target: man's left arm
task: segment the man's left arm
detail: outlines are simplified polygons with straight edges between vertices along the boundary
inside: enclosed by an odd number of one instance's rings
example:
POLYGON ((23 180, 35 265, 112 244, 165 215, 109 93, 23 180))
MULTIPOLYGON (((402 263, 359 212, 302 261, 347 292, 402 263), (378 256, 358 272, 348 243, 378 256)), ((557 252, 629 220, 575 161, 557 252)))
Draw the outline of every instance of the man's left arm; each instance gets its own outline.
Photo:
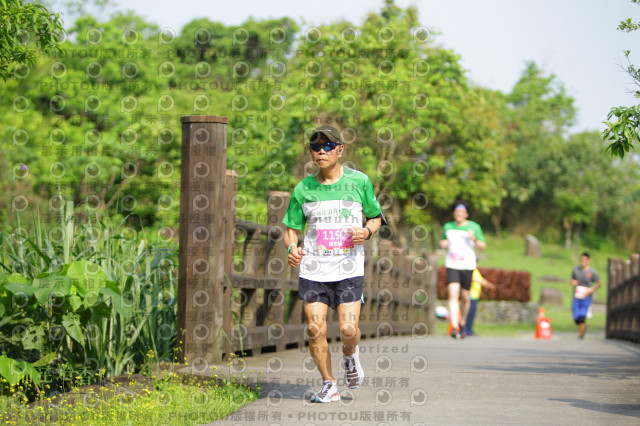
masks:
POLYGON ((378 231, 381 226, 382 222, 381 217, 374 217, 376 218, 367 219, 365 226, 362 228, 354 228, 352 231, 352 239, 354 244, 359 245, 364 243, 364 241, 370 238, 378 231))
POLYGON ((352 229, 351 233, 354 244, 363 244, 365 240, 371 238, 379 229, 382 225, 387 223, 382 212, 381 207, 375 195, 373 186, 369 178, 367 178, 363 186, 363 193, 362 197, 363 213, 366 219, 365 227, 352 229))
POLYGON ((478 225, 476 230, 470 230, 469 233, 469 237, 474 243, 477 248, 481 250, 485 250, 486 246, 486 242, 484 241, 484 237, 481 229, 478 225))
POLYGON ((591 290, 592 295, 596 290, 601 287, 601 281, 598 274, 594 271, 594 277, 595 284, 591 286, 592 292, 591 290))

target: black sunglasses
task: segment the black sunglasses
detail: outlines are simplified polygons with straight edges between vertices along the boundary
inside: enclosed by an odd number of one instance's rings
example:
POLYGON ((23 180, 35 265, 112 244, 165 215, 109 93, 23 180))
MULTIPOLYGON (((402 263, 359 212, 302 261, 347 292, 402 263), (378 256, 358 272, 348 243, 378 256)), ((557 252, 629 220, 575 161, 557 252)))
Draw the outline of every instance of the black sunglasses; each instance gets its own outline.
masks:
POLYGON ((316 143, 310 144, 310 148, 315 152, 319 152, 322 148, 327 152, 331 151, 337 147, 341 143, 331 142, 326 142, 322 143, 316 143))

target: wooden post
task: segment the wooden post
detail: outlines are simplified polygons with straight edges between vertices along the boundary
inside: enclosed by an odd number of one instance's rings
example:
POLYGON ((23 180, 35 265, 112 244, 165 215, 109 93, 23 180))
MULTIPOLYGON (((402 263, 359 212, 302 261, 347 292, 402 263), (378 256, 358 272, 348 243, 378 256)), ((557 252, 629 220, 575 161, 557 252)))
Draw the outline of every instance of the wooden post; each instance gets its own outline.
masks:
MULTIPOLYGON (((245 269, 242 271, 242 275, 255 277, 258 276, 260 243, 260 236, 261 234, 259 230, 248 231, 248 237, 246 237, 243 257, 244 261, 243 265, 245 269)), ((255 329, 257 325, 261 325, 258 321, 258 297, 262 295, 262 289, 254 289, 243 289, 241 290, 245 295, 242 300, 244 304, 241 308, 241 323, 249 330, 255 329)), ((253 356, 261 352, 256 346, 254 341, 250 339, 250 343, 253 356)))
POLYGON ((245 241, 244 252, 243 256, 245 269, 242 273, 242 275, 259 276, 259 266, 261 246, 260 238, 261 234, 259 230, 250 230, 247 235, 248 235, 245 241))
POLYGON ((282 222, 289 204, 289 192, 270 191, 268 201, 268 213, 267 224, 274 229, 267 234, 268 245, 271 249, 265 267, 266 275, 278 279, 280 283, 279 288, 265 292, 265 304, 266 308, 265 323, 270 326, 269 332, 275 340, 276 351, 284 350, 286 346, 286 339, 284 325, 285 282, 289 267, 287 261, 287 251, 283 241, 284 233, 284 226, 282 222), (279 235, 276 230, 280 231, 279 235))
POLYGON ((225 206, 230 207, 224 210, 226 214, 225 218, 224 241, 223 245, 224 249, 224 269, 225 277, 223 295, 223 348, 222 352, 228 357, 232 351, 231 340, 231 334, 233 319, 231 308, 232 304, 231 300, 233 289, 231 281, 231 277, 233 269, 233 254, 235 243, 235 234, 236 192, 238 177, 237 172, 230 170, 226 170, 225 206))
MULTIPOLYGON (((616 287, 618 287, 624 282, 623 267, 623 262, 620 258, 616 263, 616 287)), ((624 302, 623 293, 623 289, 619 289, 615 292, 617 293, 616 297, 617 301, 616 300, 616 305, 622 305, 624 302)))
POLYGON ((430 331, 435 329, 436 320, 435 311, 437 300, 437 257, 434 251, 428 254, 425 254, 425 258, 427 262, 426 284, 426 288, 428 296, 428 301, 426 307, 427 311, 426 316, 426 320, 422 320, 428 324, 430 331))
MULTIPOLYGON (((291 343, 297 344, 298 348, 303 348, 305 344, 305 331, 306 327, 305 323, 303 305, 303 301, 298 299, 298 278, 299 268, 293 269, 287 266, 291 271, 291 279, 286 281, 286 290, 289 291, 289 300, 286 308, 288 312, 288 318, 287 325, 291 327, 285 327, 293 330, 294 336, 297 335, 298 339, 293 338, 291 343), (299 329, 299 333, 295 332, 299 329)), ((302 241, 303 237, 300 237, 300 241, 302 241)))
POLYGON ((406 270, 409 275, 408 280, 408 301, 408 315, 407 322, 410 324, 414 324, 420 322, 420 318, 415 301, 416 292, 420 289, 421 277, 420 275, 414 273, 414 267, 417 257, 412 255, 407 255, 406 257, 408 265, 406 270))
POLYGON ((612 332, 613 323, 612 318, 612 309, 613 307, 612 292, 614 284, 615 271, 613 265, 615 261, 611 258, 608 259, 607 274, 607 299, 606 308, 607 312, 606 316, 605 337, 608 339, 613 337, 612 332))
POLYGON ((380 256, 377 262, 377 267, 379 278, 376 297, 378 306, 378 317, 377 338, 381 335, 393 335, 394 331, 390 316, 391 312, 390 305, 392 301, 393 294, 390 289, 392 281, 392 276, 394 264, 393 261, 392 242, 388 240, 383 240, 379 242, 379 252, 380 256))
POLYGON ((631 273, 633 277, 640 275, 640 254, 636 253, 630 255, 631 269, 631 273))
MULTIPOLYGON (((631 290, 630 300, 637 303, 640 302, 640 254, 631 254, 630 259, 632 275, 630 284, 631 290)), ((636 318, 636 320, 640 320, 640 318, 636 318)), ((634 325, 634 331, 636 328, 634 325)))
POLYGON ((197 368, 206 368, 207 363, 221 362, 223 313, 224 247, 222 236, 225 230, 224 211, 229 206, 224 203, 226 177, 227 117, 213 116, 182 116, 182 149, 179 244, 178 317, 179 339, 182 343, 181 362, 187 361, 197 368))
POLYGON ((398 306, 396 320, 403 325, 405 333, 410 333, 412 329, 413 323, 415 323, 412 313, 412 305, 411 301, 412 293, 412 288, 413 282, 411 272, 411 259, 410 255, 402 254, 402 250, 400 250, 401 268, 401 272, 399 276, 399 280, 401 284, 401 292, 402 298, 398 306))
POLYGON ((400 250, 394 247, 391 250, 392 255, 391 255, 393 266, 390 283, 388 288, 392 296, 391 300, 388 306, 389 310, 388 312, 389 320, 393 326, 394 332, 398 332, 402 333, 403 324, 398 321, 399 315, 402 315, 402 310, 403 284, 404 278, 402 273, 403 269, 403 257, 400 250))
POLYGON ((375 336, 376 328, 373 324, 377 324, 374 308, 374 297, 375 293, 373 288, 377 281, 377 277, 374 272, 374 241, 379 237, 376 235, 369 240, 364 241, 365 257, 365 269, 363 285, 364 304, 361 305, 361 312, 359 326, 363 338, 375 336))

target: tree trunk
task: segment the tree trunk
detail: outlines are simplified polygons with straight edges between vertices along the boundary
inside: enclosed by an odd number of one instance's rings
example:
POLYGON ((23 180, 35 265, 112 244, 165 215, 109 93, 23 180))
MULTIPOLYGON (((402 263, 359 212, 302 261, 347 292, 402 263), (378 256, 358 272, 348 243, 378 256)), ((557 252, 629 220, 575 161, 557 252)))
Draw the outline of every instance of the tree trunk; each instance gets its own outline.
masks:
POLYGON ((579 260, 579 255, 581 239, 582 227, 582 225, 577 225, 575 231, 573 235, 573 244, 572 261, 575 265, 579 260))
POLYGON ((564 218, 563 221, 563 226, 565 229, 565 249, 570 250, 571 248, 572 228, 571 222, 566 218, 564 218))
POLYGON ((502 210, 503 209, 499 208, 493 212, 491 216, 491 220, 494 227, 495 232, 498 239, 501 239, 501 225, 500 227, 502 216, 502 210))

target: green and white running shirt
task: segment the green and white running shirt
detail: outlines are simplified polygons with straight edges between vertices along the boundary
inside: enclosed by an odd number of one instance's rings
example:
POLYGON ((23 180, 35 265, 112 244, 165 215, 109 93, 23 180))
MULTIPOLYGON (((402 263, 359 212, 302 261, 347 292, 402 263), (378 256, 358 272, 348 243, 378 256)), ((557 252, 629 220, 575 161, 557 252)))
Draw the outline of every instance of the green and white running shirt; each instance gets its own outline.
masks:
POLYGON ((445 262, 445 267, 458 270, 473 270, 477 267, 475 249, 474 251, 475 243, 469 238, 468 231, 473 230, 476 238, 480 241, 485 241, 482 231, 479 225, 473 221, 469 221, 463 226, 458 226, 454 221, 444 224, 442 239, 447 239, 449 242, 448 250, 445 262))
POLYGON ((364 245, 354 245, 349 230, 354 227, 358 228, 362 227, 364 217, 372 218, 381 214, 381 208, 374 194, 373 186, 367 175, 343 165, 343 176, 336 182, 329 185, 320 184, 312 173, 295 186, 288 209, 282 223, 292 229, 302 230, 307 223, 308 228, 304 238, 304 254, 300 266, 299 277, 320 282, 331 282, 364 275, 364 245))

